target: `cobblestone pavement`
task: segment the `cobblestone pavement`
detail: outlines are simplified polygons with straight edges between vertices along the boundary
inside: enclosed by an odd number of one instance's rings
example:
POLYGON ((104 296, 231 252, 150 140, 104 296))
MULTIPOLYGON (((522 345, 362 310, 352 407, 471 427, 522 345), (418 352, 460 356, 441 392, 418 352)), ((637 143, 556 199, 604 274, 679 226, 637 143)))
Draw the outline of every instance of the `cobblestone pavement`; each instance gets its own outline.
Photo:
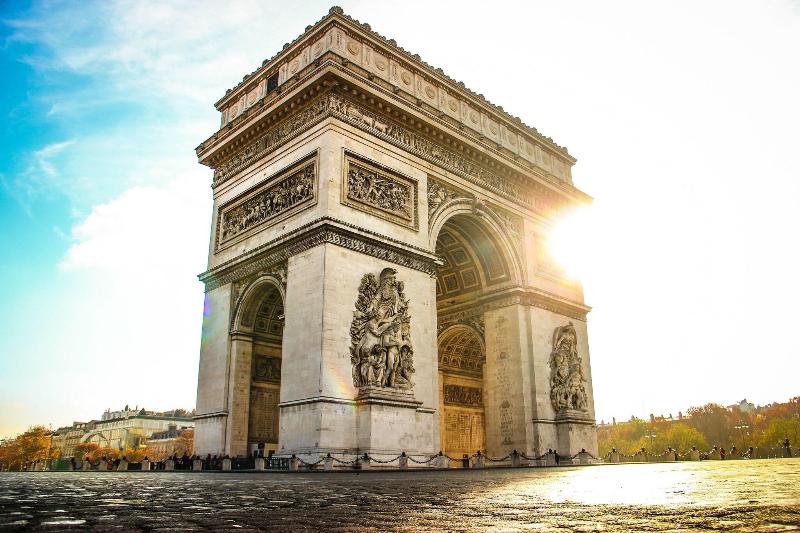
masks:
POLYGON ((95 473, 0 473, 0 529, 5 530, 183 531, 323 530, 328 531, 509 531, 526 530, 549 531, 800 531, 800 459, 775 460, 613 465, 556 468, 453 471, 277 474, 163 472, 95 473))

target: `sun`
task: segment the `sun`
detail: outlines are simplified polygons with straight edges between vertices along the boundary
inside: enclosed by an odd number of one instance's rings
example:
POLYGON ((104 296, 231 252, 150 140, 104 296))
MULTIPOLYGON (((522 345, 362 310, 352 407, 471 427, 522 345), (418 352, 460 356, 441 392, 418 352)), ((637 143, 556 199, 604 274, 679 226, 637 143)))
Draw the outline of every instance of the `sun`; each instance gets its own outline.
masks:
POLYGON ((573 279, 582 279, 590 265, 590 260, 588 251, 591 246, 590 224, 588 207, 563 212, 559 217, 546 236, 545 241, 546 252, 555 264, 569 277, 573 279))

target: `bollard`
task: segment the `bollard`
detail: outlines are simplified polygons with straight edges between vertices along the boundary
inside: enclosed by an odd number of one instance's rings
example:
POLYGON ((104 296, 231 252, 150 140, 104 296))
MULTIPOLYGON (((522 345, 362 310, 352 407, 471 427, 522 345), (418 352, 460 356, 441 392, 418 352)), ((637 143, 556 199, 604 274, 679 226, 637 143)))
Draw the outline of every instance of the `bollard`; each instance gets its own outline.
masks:
POLYGON ((485 457, 481 454, 480 450, 479 450, 474 457, 474 463, 473 467, 477 469, 481 469, 485 467, 485 457))
POLYGON ((609 463, 619 463, 620 461, 620 456, 619 452, 613 451, 609 454, 609 463))
POLYGON ((299 459, 293 454, 290 460, 290 471, 298 471, 299 469, 299 459))
POLYGON ((366 452, 360 459, 360 468, 363 470, 369 470, 371 467, 371 462, 370 458, 366 452))
POLYGON ((202 471, 203 469, 203 461, 200 459, 194 459, 192 462, 192 470, 198 471, 202 471))
POLYGON ((544 466, 556 466, 557 464, 556 458, 556 454, 553 450, 549 450, 547 454, 545 454, 544 461, 544 466))
POLYGON ((175 464, 174 460, 170 459, 166 459, 164 462, 164 470, 167 471, 171 471, 175 469, 175 464))
POLYGON ((83 459, 81 468, 83 471, 87 471, 91 470, 91 466, 89 460, 87 459, 83 459))
POLYGON ((408 467, 408 458, 405 453, 406 452, 402 452, 400 457, 399 460, 399 468, 402 470, 406 470, 408 467))
POLYGON ((579 464, 584 465, 590 464, 589 463, 590 456, 589 454, 585 449, 583 449, 578 453, 579 464))
POLYGON ((435 463, 435 468, 445 469, 449 468, 449 461, 446 455, 445 456, 441 450, 436 458, 435 463))
POLYGON ((127 471, 128 469, 128 462, 126 459, 122 459, 116 469, 118 471, 127 471))
POLYGON ((332 457, 331 456, 329 452, 324 459, 324 470, 327 471, 332 471, 334 462, 332 457))
POLYGON ((141 463, 142 467, 142 471, 150 471, 151 469, 151 463, 148 459, 144 459, 141 463))
POLYGON ((521 459, 520 455, 516 449, 515 448, 512 452, 511 457, 512 462, 511 466, 515 468, 517 468, 521 466, 521 459))
POLYGON ((256 457, 254 461, 254 469, 257 471, 264 471, 265 469, 265 459, 262 457, 256 457))
POLYGON ((224 457, 222 463, 222 470, 225 471, 231 471, 232 469, 232 461, 229 457, 224 457))

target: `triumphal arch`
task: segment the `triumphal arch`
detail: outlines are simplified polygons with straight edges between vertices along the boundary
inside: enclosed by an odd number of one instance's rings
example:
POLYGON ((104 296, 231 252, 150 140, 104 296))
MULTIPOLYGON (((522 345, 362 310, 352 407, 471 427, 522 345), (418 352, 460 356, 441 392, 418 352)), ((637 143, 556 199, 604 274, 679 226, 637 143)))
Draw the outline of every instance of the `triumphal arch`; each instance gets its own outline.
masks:
POLYGON ((575 161, 564 148, 383 36, 335 9, 251 73, 215 104, 221 115, 221 128, 196 149, 200 162, 212 168, 214 205, 208 270, 199 276, 206 289, 198 388, 195 449, 198 454, 246 455, 259 448, 271 453, 316 458, 325 453, 348 458, 368 452, 371 456, 483 453, 501 457, 514 449, 527 454, 597 452, 585 306, 581 286, 565 277, 541 243, 561 212, 589 202, 589 198, 571 184, 571 168, 575 161))

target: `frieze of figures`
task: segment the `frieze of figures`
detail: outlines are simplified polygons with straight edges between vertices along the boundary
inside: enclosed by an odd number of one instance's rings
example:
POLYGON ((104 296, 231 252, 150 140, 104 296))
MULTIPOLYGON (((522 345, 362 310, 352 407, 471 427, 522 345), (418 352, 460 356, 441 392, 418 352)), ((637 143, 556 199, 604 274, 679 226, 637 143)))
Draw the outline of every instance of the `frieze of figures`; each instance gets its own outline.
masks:
POLYGON ((450 405, 458 405, 478 407, 483 405, 482 389, 477 387, 462 386, 462 385, 448 384, 444 386, 444 403, 450 405))
POLYGON ((300 168, 288 173, 269 186, 230 207, 222 207, 219 222, 219 245, 226 242, 258 225, 280 217, 301 204, 312 201, 315 196, 316 165, 314 159, 300 168))
POLYGON ((417 198, 416 185, 414 181, 389 170, 377 166, 348 155, 346 161, 345 204, 410 227, 416 227, 416 204, 417 198))

